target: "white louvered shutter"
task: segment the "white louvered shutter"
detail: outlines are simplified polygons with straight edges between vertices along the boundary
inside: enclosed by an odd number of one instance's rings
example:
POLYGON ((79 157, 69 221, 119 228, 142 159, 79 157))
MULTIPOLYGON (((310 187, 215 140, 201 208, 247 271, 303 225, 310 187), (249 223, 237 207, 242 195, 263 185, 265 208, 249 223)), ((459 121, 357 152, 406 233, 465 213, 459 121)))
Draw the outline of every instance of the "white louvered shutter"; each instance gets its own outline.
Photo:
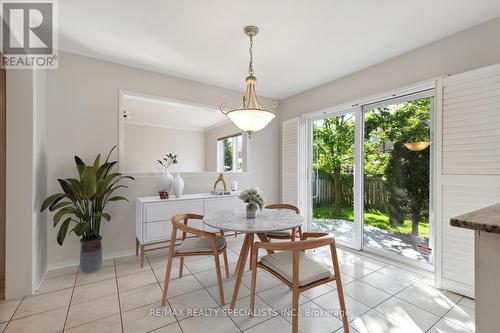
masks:
POLYGON ((442 104, 442 172, 441 177, 442 189, 442 287, 470 296, 474 295, 474 231, 450 226, 449 222, 452 217, 499 202, 500 196, 500 66, 496 65, 448 77, 443 79, 442 104))
POLYGON ((282 189, 281 194, 283 203, 293 204, 299 206, 299 127, 300 123, 299 118, 293 118, 282 123, 282 189))

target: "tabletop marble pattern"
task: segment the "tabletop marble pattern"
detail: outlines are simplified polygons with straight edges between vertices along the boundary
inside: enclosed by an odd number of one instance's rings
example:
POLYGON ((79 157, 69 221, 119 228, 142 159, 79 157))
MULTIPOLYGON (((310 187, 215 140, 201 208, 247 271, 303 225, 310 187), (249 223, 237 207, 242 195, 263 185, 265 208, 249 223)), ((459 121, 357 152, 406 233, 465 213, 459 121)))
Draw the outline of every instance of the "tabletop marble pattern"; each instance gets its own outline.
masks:
POLYGON ((303 225, 303 217, 289 210, 269 209, 264 209, 256 212, 256 218, 247 219, 245 209, 219 210, 213 214, 204 216, 203 222, 209 226, 217 229, 221 229, 227 231, 233 231, 247 233, 263 233, 267 232, 288 230, 303 225))
POLYGON ((469 229, 478 230, 486 232, 495 233, 500 233, 500 204, 496 204, 491 206, 481 209, 464 214, 457 217, 451 218, 450 223, 453 226, 469 229))

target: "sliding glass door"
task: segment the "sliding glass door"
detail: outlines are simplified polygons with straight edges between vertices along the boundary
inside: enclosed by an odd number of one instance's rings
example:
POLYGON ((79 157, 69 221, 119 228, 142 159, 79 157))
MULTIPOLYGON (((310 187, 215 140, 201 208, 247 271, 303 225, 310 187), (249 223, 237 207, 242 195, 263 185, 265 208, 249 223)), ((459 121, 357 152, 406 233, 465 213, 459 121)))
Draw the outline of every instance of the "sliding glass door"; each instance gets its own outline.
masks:
POLYGON ((312 195, 311 199, 312 209, 312 220, 311 227, 313 231, 321 231, 333 234, 339 243, 356 248, 358 240, 355 236, 359 229, 356 221, 359 217, 355 210, 357 199, 356 186, 357 177, 354 171, 359 152, 356 148, 360 140, 356 140, 356 133, 359 132, 358 121, 360 114, 360 110, 346 110, 318 118, 311 121, 310 130, 312 136, 311 147, 312 156, 311 161, 312 165, 311 183, 312 195))
POLYGON ((309 187, 308 196, 310 227, 313 231, 329 232, 334 235, 339 243, 357 249, 362 249, 404 261, 428 264, 432 261, 431 237, 432 233, 430 213, 432 205, 431 187, 432 151, 432 92, 428 91, 345 110, 329 112, 308 120, 309 187))
POLYGON ((421 94, 365 106, 363 107, 364 119, 364 158, 363 247, 392 256, 398 256, 423 262, 431 262, 431 249, 429 245, 430 227, 429 218, 430 192, 431 150, 430 140, 431 136, 431 114, 432 98, 426 94, 421 94))

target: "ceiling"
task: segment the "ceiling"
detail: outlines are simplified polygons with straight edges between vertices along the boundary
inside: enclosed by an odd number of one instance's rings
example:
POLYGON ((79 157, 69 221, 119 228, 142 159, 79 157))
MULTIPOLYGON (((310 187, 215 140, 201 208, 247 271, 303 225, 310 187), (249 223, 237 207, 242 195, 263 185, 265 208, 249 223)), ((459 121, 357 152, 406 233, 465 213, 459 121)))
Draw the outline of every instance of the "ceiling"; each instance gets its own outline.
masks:
POLYGON ((182 130, 197 131, 204 131, 221 125, 230 121, 219 110, 190 104, 183 104, 154 97, 133 95, 132 94, 123 96, 123 108, 129 114, 125 120, 125 124, 136 125, 160 127, 182 130))
POLYGON ((242 91, 248 66, 248 40, 241 30, 246 25, 255 24, 261 29, 254 41, 254 69, 258 80, 257 93, 267 97, 281 99, 349 74, 496 17, 500 16, 500 0, 348 0, 261 0, 245 1, 223 0, 139 0, 66 0, 58 2, 59 10, 60 46, 62 50, 116 62, 242 91))

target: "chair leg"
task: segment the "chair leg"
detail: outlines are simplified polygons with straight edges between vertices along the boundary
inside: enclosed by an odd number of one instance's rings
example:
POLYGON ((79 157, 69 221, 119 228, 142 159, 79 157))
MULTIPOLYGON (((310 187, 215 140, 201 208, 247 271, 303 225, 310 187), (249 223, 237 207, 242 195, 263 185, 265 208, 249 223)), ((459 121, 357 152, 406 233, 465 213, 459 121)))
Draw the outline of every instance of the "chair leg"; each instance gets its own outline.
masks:
MULTIPOLYGON (((250 243, 250 254, 254 253, 253 252, 253 241, 251 245, 250 243)), ((249 270, 252 270, 252 260, 249 260, 249 270)))
POLYGON ((217 251, 214 251, 214 256, 216 268, 217 278, 219 291, 220 297, 220 301, 221 305, 224 305, 225 304, 223 287, 222 281, 220 264, 219 257, 217 251))
POLYGON ((137 238, 136 239, 136 256, 138 256, 139 250, 139 242, 137 238))
POLYGON ((168 291, 169 281, 171 272, 173 257, 172 255, 169 255, 167 263, 166 271, 165 275, 163 291, 162 300, 162 306, 165 306, 166 302, 167 295, 168 291))
POLYGON ((184 261, 184 257, 182 255, 180 258, 179 274, 179 278, 182 278, 183 272, 184 261))
POLYGON ((249 314, 252 318, 255 310, 255 299, 256 289, 257 269, 257 252, 254 252, 252 248, 251 256, 251 260, 250 260, 252 267, 250 298, 250 306, 249 308, 250 312, 249 314))
POLYGON ((299 305, 299 294, 300 296, 299 287, 299 274, 300 270, 299 263, 299 253, 295 251, 293 253, 293 264, 292 279, 293 283, 292 284, 292 314, 291 312, 292 318, 292 333, 298 333, 299 305))
POLYGON ((337 289, 339 302, 342 318, 343 323, 344 333, 349 333, 349 327, 344 297, 343 288, 341 280, 341 276, 336 249, 335 247, 335 243, 330 245, 330 249, 332 258, 333 265, 335 276, 336 285, 337 289))
POLYGON ((292 242, 296 240, 296 236, 297 230, 296 228, 293 228, 291 231, 290 235, 291 239, 292 242))
POLYGON ((228 278, 230 277, 229 268, 227 253, 227 248, 225 248, 223 252, 224 264, 226 276, 226 278, 228 278))

